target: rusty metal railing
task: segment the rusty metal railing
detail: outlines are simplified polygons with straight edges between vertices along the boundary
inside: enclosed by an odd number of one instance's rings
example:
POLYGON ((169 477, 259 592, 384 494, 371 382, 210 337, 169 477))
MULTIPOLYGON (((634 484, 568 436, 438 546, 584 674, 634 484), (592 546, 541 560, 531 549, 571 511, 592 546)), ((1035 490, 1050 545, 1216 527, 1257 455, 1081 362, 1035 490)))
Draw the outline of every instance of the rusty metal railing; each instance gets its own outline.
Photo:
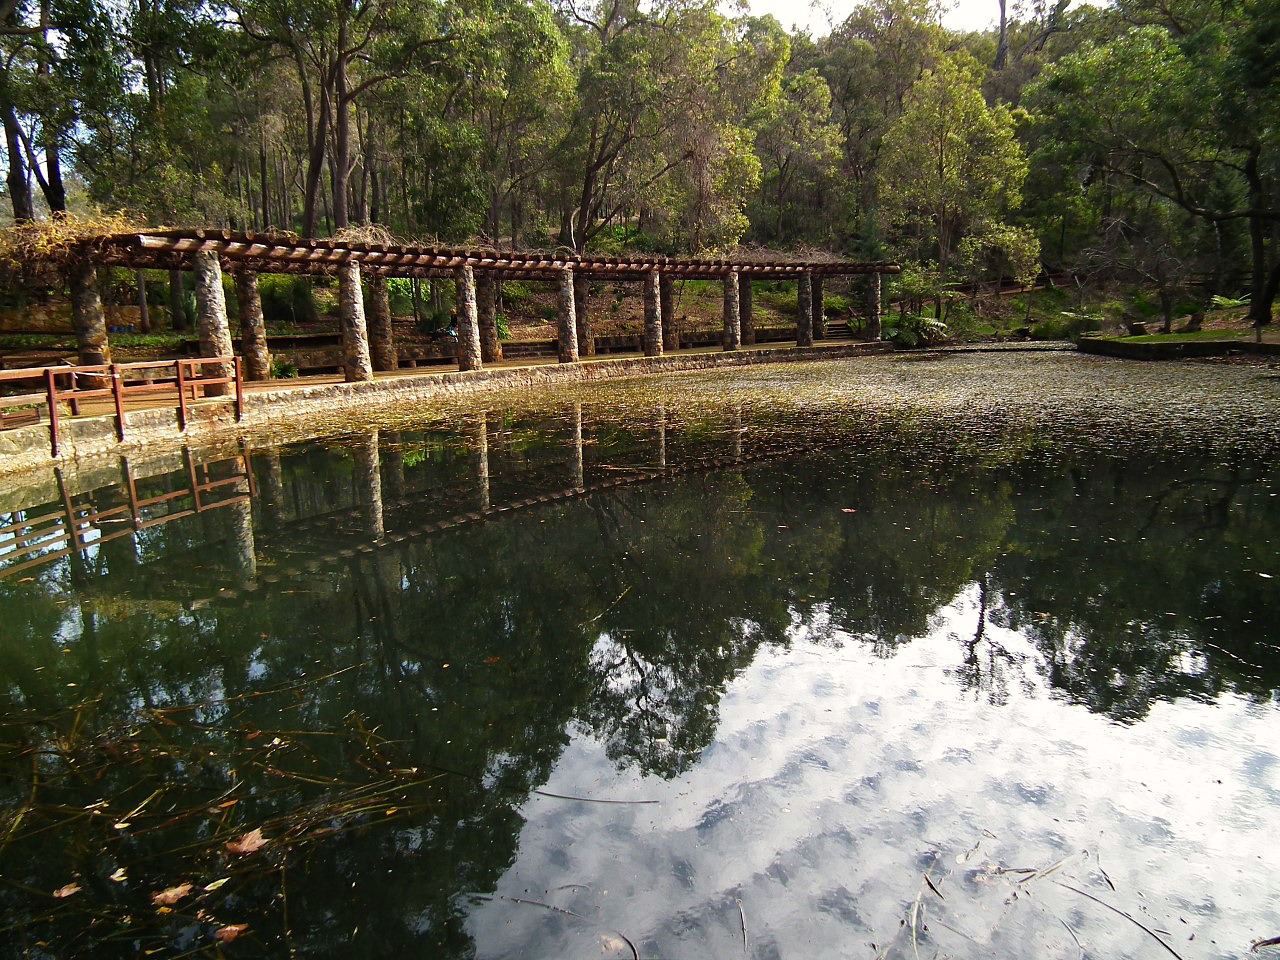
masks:
POLYGON ((244 400, 242 363, 238 356, 127 363, 34 368, 0 372, 0 388, 9 383, 40 384, 40 390, 0 396, 0 427, 24 425, 31 420, 28 410, 34 409, 37 423, 41 407, 47 411, 52 457, 58 457, 61 444, 62 405, 66 404, 71 416, 80 416, 83 403, 111 398, 115 413, 117 439, 125 440, 125 407, 130 398, 168 396, 176 399, 179 430, 185 430, 190 417, 191 406, 201 399, 222 399, 227 387, 235 387, 228 401, 234 402, 236 419, 242 419, 244 400))

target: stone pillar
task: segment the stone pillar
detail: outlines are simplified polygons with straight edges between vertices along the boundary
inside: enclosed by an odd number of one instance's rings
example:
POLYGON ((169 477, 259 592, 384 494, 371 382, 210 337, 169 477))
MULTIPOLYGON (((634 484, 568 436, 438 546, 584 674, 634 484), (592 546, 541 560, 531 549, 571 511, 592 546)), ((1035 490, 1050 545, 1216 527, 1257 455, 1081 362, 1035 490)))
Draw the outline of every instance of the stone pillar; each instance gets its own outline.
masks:
POLYGON ((663 352, 663 337, 660 308, 660 276, 657 268, 648 272, 644 281, 643 301, 644 307, 644 327, 643 348, 645 357, 661 357, 663 352))
POLYGON ((369 298, 367 322, 372 366, 375 371, 384 372, 398 370, 398 357, 394 337, 388 285, 386 277, 374 272, 368 276, 367 283, 369 298))
POLYGON ((881 277, 879 273, 868 274, 866 310, 866 332, 869 339, 878 342, 881 338, 881 306, 882 300, 881 277))
POLYGON ((753 291, 751 273, 739 273, 739 302, 740 324, 743 345, 752 345, 756 343, 756 334, 754 325, 753 302, 753 291))
POLYGON ((478 320, 481 348, 481 363, 493 363, 503 360, 503 353, 499 337, 497 321, 497 286, 494 275, 491 271, 481 271, 476 277, 476 287, 478 320))
POLYGON ((813 346, 812 301, 812 290, 811 273, 805 272, 798 277, 797 289, 797 347, 809 347, 813 346))
POLYGON ((103 307, 97 284, 96 268, 86 260, 77 260, 70 266, 69 279, 73 324, 78 346, 79 364, 84 365, 108 364, 112 362, 103 307))
POLYGON ((590 293, 589 280, 586 276, 575 275, 573 287, 574 291, 575 319, 579 356, 596 356, 596 347, 590 321, 589 306, 590 293))
POLYGON ((459 371, 481 370, 483 366, 474 272, 470 266, 464 266, 456 270, 456 292, 458 357, 459 371))
POLYGON ((812 306, 812 320, 815 339, 821 340, 826 338, 825 298, 824 293, 824 279, 822 275, 814 273, 812 277, 812 288, 811 292, 812 306))
POLYGON ((385 535, 384 507, 379 459, 380 440, 378 431, 374 430, 357 441, 353 448, 355 464, 354 479, 360 514, 366 533, 376 541, 385 535))
POLYGON ((664 350, 675 351, 680 349, 680 333, 674 311, 675 307, 674 280, 670 275, 664 273, 660 275, 659 288, 659 296, 664 350))
MULTIPOLYGON (((217 254, 213 252, 200 252, 195 259, 197 324, 201 357, 230 357, 234 354, 228 323, 220 262, 217 254)), ((234 370, 231 364, 222 364, 215 367, 205 367, 206 374, 213 376, 233 376, 234 370)), ((205 388, 206 396, 225 396, 231 391, 230 385, 216 385, 205 388)))
POLYGON ((487 423, 487 413, 481 412, 475 416, 471 429, 474 461, 474 468, 477 494, 476 501, 479 510, 486 511, 491 507, 491 496, 489 450, 487 423))
POLYGON ((566 267, 561 270, 558 291, 559 337, 559 363, 577 362, 579 358, 574 291, 574 274, 572 268, 566 267))
POLYGON ((372 381, 373 375, 359 264, 349 260, 338 267, 339 287, 339 315, 342 338, 344 378, 346 382, 357 382, 372 381))
POLYGON ((740 309, 739 296, 739 276, 735 270, 724 277, 723 284, 723 307, 724 327, 722 344, 725 351, 733 351, 738 349, 741 344, 740 309))
POLYGON ((271 364, 257 274, 243 269, 235 275, 235 286, 241 325, 242 349, 245 360, 245 374, 248 380, 260 381, 271 379, 271 364))
POLYGON ((582 403, 574 403, 572 414, 572 445, 573 449, 572 472, 572 482, 575 490, 582 490, 584 486, 584 456, 582 403))

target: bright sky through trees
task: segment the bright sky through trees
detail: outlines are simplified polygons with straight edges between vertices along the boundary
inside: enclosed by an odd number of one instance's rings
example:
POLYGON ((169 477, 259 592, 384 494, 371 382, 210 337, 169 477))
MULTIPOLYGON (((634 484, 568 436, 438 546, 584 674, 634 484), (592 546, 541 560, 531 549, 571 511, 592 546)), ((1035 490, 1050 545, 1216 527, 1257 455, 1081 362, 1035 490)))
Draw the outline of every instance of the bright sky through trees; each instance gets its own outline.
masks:
MULTIPOLYGON (((757 15, 773 14, 786 29, 795 26, 806 29, 816 38, 830 33, 831 25, 841 23, 858 4, 858 0, 749 0, 750 10, 757 15)), ((954 30, 982 30, 998 22, 999 6, 997 0, 953 0, 943 19, 943 25, 954 30)))

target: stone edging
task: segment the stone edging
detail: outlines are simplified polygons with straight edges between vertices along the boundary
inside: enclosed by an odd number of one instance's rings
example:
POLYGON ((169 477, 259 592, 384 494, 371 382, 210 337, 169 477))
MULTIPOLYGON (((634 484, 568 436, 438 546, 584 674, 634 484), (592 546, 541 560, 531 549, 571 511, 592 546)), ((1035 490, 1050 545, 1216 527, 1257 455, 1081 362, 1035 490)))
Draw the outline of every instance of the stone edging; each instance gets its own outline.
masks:
POLYGON ((73 460, 126 454, 145 446, 150 453, 159 445, 181 445, 193 440, 225 439, 253 434, 266 427, 287 422, 294 427, 312 417, 329 416, 344 409, 367 409, 444 397, 468 396, 501 390, 531 390, 541 386, 597 381, 647 375, 760 364, 835 359, 872 355, 893 350, 888 343, 851 343, 832 346, 756 350, 648 358, 603 359, 569 364, 553 364, 404 376, 366 382, 297 386, 245 395, 243 420, 236 422, 231 406, 225 402, 202 402, 192 408, 186 431, 178 430, 176 409, 158 408, 130 411, 125 414, 125 442, 117 441, 114 415, 64 419, 60 457, 55 461, 50 454, 48 426, 43 423, 0 432, 0 475, 73 460))

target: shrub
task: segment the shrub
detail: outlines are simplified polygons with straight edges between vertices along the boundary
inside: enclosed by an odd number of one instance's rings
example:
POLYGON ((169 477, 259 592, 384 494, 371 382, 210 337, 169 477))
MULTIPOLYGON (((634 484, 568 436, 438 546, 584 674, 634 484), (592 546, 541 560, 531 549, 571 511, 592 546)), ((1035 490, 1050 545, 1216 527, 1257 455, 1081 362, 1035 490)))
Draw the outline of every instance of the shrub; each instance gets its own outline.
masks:
POLYGON ((927 315, 912 313, 908 313, 885 318, 881 338, 902 347, 917 347, 944 340, 948 334, 948 329, 945 323, 927 315))

